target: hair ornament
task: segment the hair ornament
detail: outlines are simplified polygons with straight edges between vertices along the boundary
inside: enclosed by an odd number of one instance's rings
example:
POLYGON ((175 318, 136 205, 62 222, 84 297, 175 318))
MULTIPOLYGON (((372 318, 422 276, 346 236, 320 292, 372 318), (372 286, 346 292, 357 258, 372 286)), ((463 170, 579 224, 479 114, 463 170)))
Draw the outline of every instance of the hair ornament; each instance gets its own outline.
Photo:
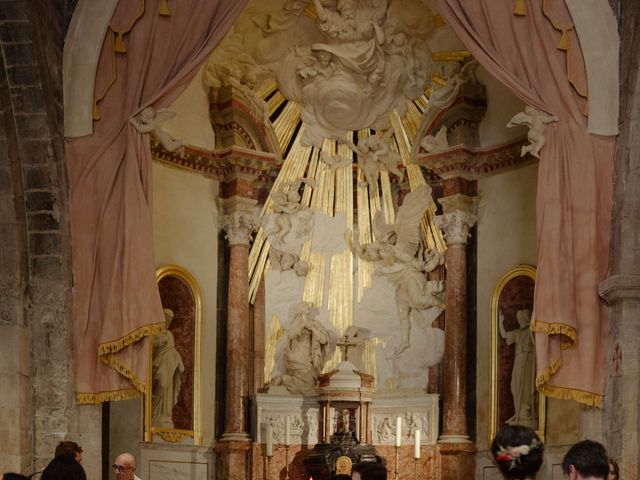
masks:
POLYGON ((540 447, 541 443, 536 439, 532 439, 531 444, 527 445, 512 446, 507 448, 501 446, 500 445, 495 457, 497 462, 510 462, 509 470, 511 470, 520 464, 520 457, 527 455, 533 450, 540 447))

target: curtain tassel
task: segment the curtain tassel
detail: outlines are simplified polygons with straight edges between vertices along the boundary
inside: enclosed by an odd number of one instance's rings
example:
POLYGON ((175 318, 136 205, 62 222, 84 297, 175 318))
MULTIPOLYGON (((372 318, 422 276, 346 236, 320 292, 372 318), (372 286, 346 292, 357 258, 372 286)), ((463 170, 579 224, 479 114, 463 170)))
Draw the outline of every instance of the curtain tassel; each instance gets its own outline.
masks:
POLYGON ((525 0, 516 0, 514 9, 513 14, 519 16, 526 16, 526 9, 525 0))
POLYGON ((570 47, 570 42, 569 35, 568 33, 569 29, 562 29, 562 32, 560 40, 557 46, 557 48, 564 51, 568 51, 570 47))
POLYGON ((126 53, 126 48, 125 48, 123 35, 121 32, 117 32, 116 36, 116 40, 115 44, 114 51, 118 53, 126 53))
POLYGON ((167 0, 161 0, 159 10, 159 14, 162 16, 170 16, 170 11, 167 2, 167 0))
POLYGON ((94 100, 93 104, 92 115, 92 119, 95 121, 97 121, 101 119, 101 114, 97 104, 98 100, 94 100))

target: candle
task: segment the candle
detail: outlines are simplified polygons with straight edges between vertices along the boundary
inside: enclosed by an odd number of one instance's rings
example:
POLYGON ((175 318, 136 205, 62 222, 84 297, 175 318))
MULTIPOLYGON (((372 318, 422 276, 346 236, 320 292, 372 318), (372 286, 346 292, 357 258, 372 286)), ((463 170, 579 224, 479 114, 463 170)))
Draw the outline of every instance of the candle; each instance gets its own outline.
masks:
POLYGON ((329 412, 329 436, 331 436, 334 432, 334 410, 331 408, 329 412))
POLYGON ((420 459, 421 433, 420 429, 416 429, 414 433, 414 443, 415 441, 414 448, 414 458, 416 459, 420 459))
POLYGON ((285 420, 285 436, 284 443, 287 447, 291 444, 290 441, 290 427, 291 429, 290 421, 290 417, 286 415, 285 420))
POLYGON ((400 447, 401 446, 402 424, 402 419, 399 415, 396 420, 396 447, 400 447))
POLYGON ((273 428, 271 424, 268 424, 266 430, 266 456, 268 457, 272 457, 273 455, 273 428))

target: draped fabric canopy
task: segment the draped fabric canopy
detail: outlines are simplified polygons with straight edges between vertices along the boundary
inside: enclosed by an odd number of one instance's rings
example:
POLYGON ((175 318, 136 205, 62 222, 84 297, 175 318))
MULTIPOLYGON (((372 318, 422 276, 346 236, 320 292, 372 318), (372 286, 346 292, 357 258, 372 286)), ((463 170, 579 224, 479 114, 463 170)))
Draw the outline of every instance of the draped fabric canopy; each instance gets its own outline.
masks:
POLYGON ((164 317, 156 284, 151 221, 151 159, 149 137, 138 132, 128 120, 147 106, 166 107, 184 90, 208 55, 226 34, 245 5, 247 0, 141 0, 119 2, 104 41, 96 75, 94 119, 94 134, 71 141, 66 145, 70 186, 70 216, 73 247, 74 296, 73 317, 77 394, 79 403, 91 403, 128 398, 146 391, 149 365, 148 336, 164 328, 164 317))
POLYGON ((541 152, 536 203, 538 251, 537 277, 532 328, 536 332, 537 382, 539 390, 552 397, 570 399, 591 405, 599 405, 606 389, 606 355, 609 329, 607 312, 598 297, 597 286, 607 272, 611 215, 614 138, 587 133, 587 103, 586 78, 580 45, 565 3, 528 0, 497 2, 493 0, 433 0, 434 5, 473 55, 488 71, 528 104, 559 119, 545 127, 546 143, 541 152))

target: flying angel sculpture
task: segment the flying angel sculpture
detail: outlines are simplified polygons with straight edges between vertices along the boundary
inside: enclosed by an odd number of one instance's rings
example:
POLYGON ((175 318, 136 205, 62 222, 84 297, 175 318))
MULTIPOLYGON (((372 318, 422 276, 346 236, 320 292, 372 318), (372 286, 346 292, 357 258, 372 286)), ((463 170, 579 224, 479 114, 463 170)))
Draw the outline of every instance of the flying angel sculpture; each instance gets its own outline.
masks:
POLYGON ((348 238, 348 243, 359 257, 377 264, 376 273, 387 276, 395 286, 396 306, 402 332, 401 341, 393 353, 399 355, 410 346, 411 321, 410 317, 413 310, 425 310, 431 307, 444 307, 442 299, 443 285, 442 281, 428 281, 425 274, 443 263, 445 257, 439 251, 422 247, 420 240, 420 224, 431 199, 429 187, 422 185, 406 196, 393 224, 385 224, 380 215, 376 217, 373 226, 375 241, 364 245, 358 244, 354 249, 352 240, 348 238))

